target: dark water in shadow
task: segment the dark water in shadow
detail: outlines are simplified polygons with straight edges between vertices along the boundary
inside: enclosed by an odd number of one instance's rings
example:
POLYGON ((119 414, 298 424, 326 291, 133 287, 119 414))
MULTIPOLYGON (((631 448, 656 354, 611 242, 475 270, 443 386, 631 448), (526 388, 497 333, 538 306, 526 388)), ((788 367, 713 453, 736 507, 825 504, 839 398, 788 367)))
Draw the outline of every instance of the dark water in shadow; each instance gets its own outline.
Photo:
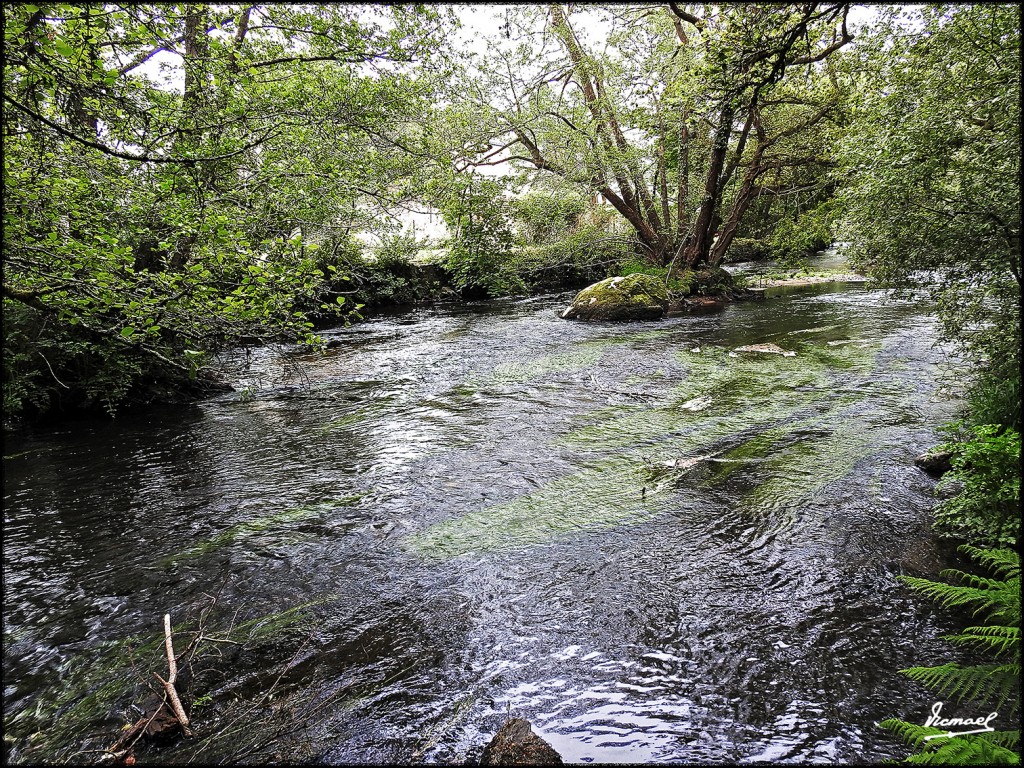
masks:
POLYGON ((898 573, 935 574, 944 563, 928 531, 933 483, 911 464, 914 456, 939 441, 933 429, 953 412, 937 391, 937 376, 956 364, 934 345, 935 323, 924 307, 890 301, 863 287, 822 286, 758 303, 737 303, 715 313, 630 325, 568 323, 555 316, 565 296, 398 314, 329 333, 345 343, 323 356, 253 353, 248 371, 235 369, 241 392, 191 408, 56 429, 9 441, 5 447, 4 608, 5 747, 12 762, 54 759, 110 744, 112 730, 139 716, 129 708, 141 689, 131 669, 160 670, 160 651, 135 650, 129 639, 154 641, 165 611, 182 621, 206 606, 211 629, 277 620, 248 654, 225 654, 220 677, 202 679, 209 704, 194 711, 197 739, 145 756, 152 762, 285 759, 324 762, 453 762, 474 756, 508 713, 527 717, 569 762, 875 761, 904 754, 875 724, 889 715, 921 722, 933 699, 896 670, 950 656, 937 638, 947 628, 894 582, 898 573), (733 352, 738 345, 771 342, 796 356, 733 352))

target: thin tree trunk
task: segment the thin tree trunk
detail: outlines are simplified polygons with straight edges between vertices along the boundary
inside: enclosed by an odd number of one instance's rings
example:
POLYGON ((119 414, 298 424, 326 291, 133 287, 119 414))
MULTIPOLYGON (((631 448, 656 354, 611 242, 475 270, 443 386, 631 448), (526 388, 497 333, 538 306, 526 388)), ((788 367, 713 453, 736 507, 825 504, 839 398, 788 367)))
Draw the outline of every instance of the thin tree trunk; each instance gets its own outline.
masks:
POLYGON ((677 239, 681 239, 684 234, 689 223, 689 219, 687 207, 687 200, 689 192, 689 148, 690 134, 688 122, 689 110, 684 109, 680 123, 679 138, 679 154, 677 166, 676 230, 677 239))
POLYGON ((727 251, 733 240, 739 224, 746 212, 752 199, 756 179, 762 170, 761 163, 765 147, 759 145, 744 177, 726 222, 709 255, 708 262, 710 266, 718 266, 723 260, 727 251))

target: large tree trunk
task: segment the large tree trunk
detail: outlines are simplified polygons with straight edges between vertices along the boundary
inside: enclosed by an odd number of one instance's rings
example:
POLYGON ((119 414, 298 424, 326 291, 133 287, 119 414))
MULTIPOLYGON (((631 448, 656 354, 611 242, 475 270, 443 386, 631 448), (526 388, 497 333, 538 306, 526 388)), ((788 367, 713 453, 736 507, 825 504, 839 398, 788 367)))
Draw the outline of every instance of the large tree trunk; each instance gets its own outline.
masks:
POLYGON ((705 181, 704 191, 693 230, 693 234, 683 250, 681 264, 677 262, 676 267, 693 268, 699 264, 707 262, 713 239, 717 209, 721 194, 720 183, 729 141, 732 131, 732 124, 736 110, 728 98, 721 109, 719 125, 716 131, 705 181))

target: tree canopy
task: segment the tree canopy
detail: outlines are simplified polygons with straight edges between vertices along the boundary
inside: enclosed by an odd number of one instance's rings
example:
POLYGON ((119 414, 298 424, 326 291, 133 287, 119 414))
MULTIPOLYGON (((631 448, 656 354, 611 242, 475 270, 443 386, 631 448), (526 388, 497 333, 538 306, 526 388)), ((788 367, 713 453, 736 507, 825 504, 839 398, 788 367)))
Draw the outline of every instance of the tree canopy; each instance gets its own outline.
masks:
POLYGON ((970 341, 985 359, 1016 362, 1019 354, 1019 11, 1012 5, 923 6, 909 13, 876 7, 873 28, 854 29, 850 3, 563 5, 510 6, 500 29, 478 56, 456 46, 457 10, 427 6, 40 3, 7 4, 4 9, 4 413, 119 400, 158 381, 180 390, 203 381, 211 352, 239 341, 284 339, 316 344, 314 317, 349 313, 343 278, 361 263, 359 234, 385 230, 396 212, 413 203, 434 205, 449 226, 445 264, 458 287, 492 295, 527 290, 523 272, 558 263, 577 276, 580 254, 610 270, 628 261, 675 271, 720 265, 738 237, 767 237, 781 256, 830 240, 839 218, 857 261, 890 287, 932 286, 950 337, 970 341))
POLYGON ((315 249, 343 244, 352 229, 372 227, 376 207, 402 199, 414 170, 428 80, 415 74, 447 26, 437 12, 419 7, 141 5, 41 4, 9 5, 4 16, 4 301, 10 315, 4 339, 13 353, 5 371, 5 406, 11 410, 32 396, 38 405, 78 386, 113 403, 144 376, 194 377, 208 354, 226 340, 287 338, 314 341, 307 309, 328 310, 320 302, 326 276, 315 249), (164 82, 152 65, 160 55, 171 82, 164 82))
POLYGON ((784 6, 715 6, 692 12, 675 6, 622 8, 606 11, 607 40, 601 55, 587 47, 574 27, 573 12, 558 6, 521 8, 508 25, 516 30, 516 45, 492 51, 467 78, 471 86, 460 90, 462 110, 475 116, 460 161, 467 168, 509 162, 558 176, 608 201, 630 224, 651 262, 679 261, 680 266, 719 265, 752 201, 761 194, 777 194, 787 187, 794 168, 826 164, 814 127, 834 113, 842 95, 830 73, 830 57, 853 39, 845 25, 849 4, 810 3, 784 6))
POLYGON ((909 19, 898 16, 894 8, 883 14, 850 66, 857 84, 853 121, 840 140, 840 199, 851 256, 884 285, 905 290, 927 287, 938 302, 947 337, 962 342, 1000 379, 1019 377, 1021 260, 1020 239, 1020 8, 1015 5, 962 5, 915 7, 909 19))

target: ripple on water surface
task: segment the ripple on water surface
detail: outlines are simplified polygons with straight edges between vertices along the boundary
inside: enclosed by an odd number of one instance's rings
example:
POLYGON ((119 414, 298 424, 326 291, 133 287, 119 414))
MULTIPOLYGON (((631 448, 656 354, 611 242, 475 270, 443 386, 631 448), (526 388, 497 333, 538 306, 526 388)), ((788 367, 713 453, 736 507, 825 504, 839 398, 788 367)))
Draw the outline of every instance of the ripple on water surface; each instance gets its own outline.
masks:
MULTIPOLYGON (((827 287, 705 315, 632 325, 568 323, 554 316, 561 299, 420 311, 329 332, 344 344, 322 356, 275 357, 266 349, 236 361, 241 391, 195 408, 25 438, 5 457, 5 720, 15 761, 67 756, 91 735, 100 744, 134 694, 130 686, 77 708, 96 681, 70 673, 100 658, 123 679, 132 679, 124 658, 103 656, 105 644, 137 635, 158 640, 159 617, 169 609, 182 618, 217 600, 208 619, 218 625, 278 627, 258 641, 259 657, 231 662, 210 694, 214 708, 194 719, 201 730, 233 717, 232 695, 256 696, 282 674, 276 705, 293 729, 278 732, 273 718, 252 723, 255 760, 284 755, 326 762, 459 761, 474 755, 508 712, 528 717, 567 760, 608 762, 839 761, 900 755, 873 723, 891 714, 912 718, 929 702, 895 671, 924 659, 942 629, 896 587, 895 572, 934 572, 940 564, 927 533, 931 483, 911 466, 911 457, 930 445, 950 406, 936 395, 936 376, 950 361, 932 344, 933 321, 915 305, 884 302, 878 292, 827 287), (45 743, 31 740, 49 717, 45 703, 63 683, 68 729, 45 743), (736 352, 736 347, 771 342, 796 356, 736 352)), ((179 746, 155 759, 228 759, 243 747, 217 740, 179 746)))

